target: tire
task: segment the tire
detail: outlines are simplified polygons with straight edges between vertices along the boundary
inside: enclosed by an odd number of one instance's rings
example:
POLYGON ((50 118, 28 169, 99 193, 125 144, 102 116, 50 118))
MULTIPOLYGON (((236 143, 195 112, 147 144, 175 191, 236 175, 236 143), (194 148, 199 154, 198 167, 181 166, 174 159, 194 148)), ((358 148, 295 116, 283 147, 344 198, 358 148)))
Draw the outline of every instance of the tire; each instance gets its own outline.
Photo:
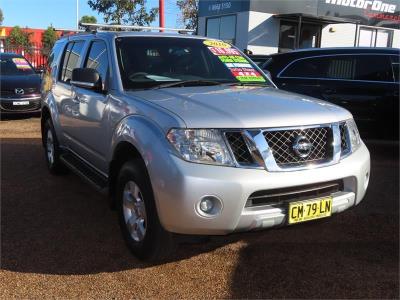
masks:
POLYGON ((61 163, 60 157, 61 151, 59 145, 54 128, 52 122, 49 117, 45 122, 43 134, 44 142, 44 152, 47 166, 51 174, 56 175, 61 175, 67 173, 67 168, 61 163))
POLYGON ((171 233, 165 231, 159 221, 151 184, 144 164, 142 160, 136 159, 127 162, 121 167, 117 181, 116 196, 116 201, 120 227, 124 239, 130 251, 137 257, 142 260, 151 261, 160 261, 168 258, 174 248, 175 244, 171 233))

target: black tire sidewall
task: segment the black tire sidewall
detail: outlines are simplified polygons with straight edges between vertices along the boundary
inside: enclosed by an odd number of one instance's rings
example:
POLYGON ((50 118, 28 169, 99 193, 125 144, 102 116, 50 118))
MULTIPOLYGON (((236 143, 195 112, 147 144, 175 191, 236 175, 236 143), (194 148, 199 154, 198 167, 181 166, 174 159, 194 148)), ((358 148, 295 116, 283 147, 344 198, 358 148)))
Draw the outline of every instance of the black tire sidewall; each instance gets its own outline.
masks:
POLYGON ((127 161, 121 168, 117 183, 116 197, 117 197, 116 201, 120 227, 125 241, 132 253, 140 259, 150 260, 157 259, 159 248, 164 236, 169 234, 162 228, 159 220, 150 181, 147 174, 144 164, 140 159, 127 161), (144 239, 139 242, 135 241, 131 236, 125 222, 122 203, 123 199, 123 193, 125 186, 128 181, 132 181, 137 184, 142 194, 145 205, 146 213, 146 233, 144 239))
POLYGON ((57 174, 55 175, 61 174, 65 172, 65 169, 61 162, 59 157, 60 155, 60 150, 57 138, 51 119, 47 119, 45 122, 44 135, 44 147, 45 153, 44 151, 46 161, 48 168, 52 174, 57 174), (51 131, 53 139, 54 155, 54 162, 52 163, 49 161, 47 151, 47 137, 49 129, 51 131))

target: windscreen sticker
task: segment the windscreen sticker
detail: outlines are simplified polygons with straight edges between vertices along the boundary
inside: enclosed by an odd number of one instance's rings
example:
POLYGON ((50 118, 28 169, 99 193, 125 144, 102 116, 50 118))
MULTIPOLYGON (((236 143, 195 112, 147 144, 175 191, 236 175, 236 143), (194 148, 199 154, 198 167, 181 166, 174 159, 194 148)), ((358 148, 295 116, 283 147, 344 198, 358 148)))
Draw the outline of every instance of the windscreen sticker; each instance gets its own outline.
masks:
POLYGON ((242 56, 240 52, 236 49, 231 47, 232 46, 226 47, 216 46, 215 42, 222 43, 224 42, 212 41, 204 41, 203 43, 208 46, 208 48, 211 52, 213 54, 218 57, 221 62, 228 68, 236 79, 241 82, 266 82, 265 78, 252 66, 246 58, 242 56))
POLYGON ((208 47, 213 54, 218 56, 221 55, 235 55, 240 56, 240 52, 237 50, 233 48, 224 48, 208 47))
POLYGON ((12 58, 12 60, 17 68, 20 69, 30 69, 29 63, 24 59, 22 58, 12 58))
POLYGON ((226 63, 226 66, 229 68, 248 68, 254 70, 254 68, 250 65, 252 64, 246 63, 226 63))
POLYGON ((229 56, 223 55, 225 56, 218 56, 219 59, 224 63, 248 63, 248 62, 244 57, 240 56, 229 56))
POLYGON ((231 48, 231 45, 227 43, 221 41, 213 40, 206 40, 202 42, 204 43, 203 44, 207 45, 206 46, 218 48, 231 48))

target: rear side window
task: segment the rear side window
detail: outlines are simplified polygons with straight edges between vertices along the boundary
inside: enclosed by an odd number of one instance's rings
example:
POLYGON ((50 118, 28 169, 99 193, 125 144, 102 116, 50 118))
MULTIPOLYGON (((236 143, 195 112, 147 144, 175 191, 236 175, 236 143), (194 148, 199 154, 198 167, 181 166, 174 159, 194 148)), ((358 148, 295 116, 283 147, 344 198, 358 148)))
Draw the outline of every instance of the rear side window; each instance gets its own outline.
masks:
POLYGON ((354 79, 355 75, 356 65, 356 61, 354 57, 348 56, 339 56, 337 57, 332 57, 329 63, 326 78, 337 79, 354 79))
POLYGON ((393 77, 391 63, 389 56, 379 55, 356 55, 357 62, 357 66, 355 76, 355 80, 374 81, 393 81, 393 77))
POLYGON ((68 83, 71 80, 72 70, 78 67, 79 60, 82 53, 84 42, 82 41, 78 41, 80 42, 70 42, 67 46, 63 56, 63 64, 62 62, 63 67, 60 73, 60 78, 59 76, 60 81, 68 83))
POLYGON ((325 78, 327 73, 328 59, 325 57, 318 57, 312 58, 302 59, 295 62, 290 66, 282 73, 281 77, 293 77, 316 78, 325 78))
POLYGON ((104 84, 106 79, 109 66, 108 56, 107 52, 107 48, 105 42, 103 41, 95 41, 91 43, 90 49, 87 57, 86 58, 84 68, 89 68, 96 69, 99 73, 101 77, 103 85, 104 84))

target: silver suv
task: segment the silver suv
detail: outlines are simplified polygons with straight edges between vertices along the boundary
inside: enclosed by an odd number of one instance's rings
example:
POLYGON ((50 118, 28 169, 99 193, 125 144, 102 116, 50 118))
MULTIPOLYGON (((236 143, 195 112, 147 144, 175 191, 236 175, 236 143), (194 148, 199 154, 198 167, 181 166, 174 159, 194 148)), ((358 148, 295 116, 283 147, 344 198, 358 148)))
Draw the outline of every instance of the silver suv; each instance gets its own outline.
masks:
POLYGON ((97 188, 108 193, 111 203, 116 207, 123 236, 130 250, 141 259, 158 259, 168 254, 173 245, 173 233, 184 234, 221 235, 239 231, 247 231, 292 224, 327 217, 357 205, 364 197, 369 182, 370 157, 350 113, 340 107, 312 98, 279 90, 254 63, 235 47, 222 41, 195 36, 175 34, 125 31, 88 33, 63 38, 57 42, 50 57, 51 71, 47 78, 42 115, 42 134, 46 160, 51 173, 59 174, 70 168, 97 188))

